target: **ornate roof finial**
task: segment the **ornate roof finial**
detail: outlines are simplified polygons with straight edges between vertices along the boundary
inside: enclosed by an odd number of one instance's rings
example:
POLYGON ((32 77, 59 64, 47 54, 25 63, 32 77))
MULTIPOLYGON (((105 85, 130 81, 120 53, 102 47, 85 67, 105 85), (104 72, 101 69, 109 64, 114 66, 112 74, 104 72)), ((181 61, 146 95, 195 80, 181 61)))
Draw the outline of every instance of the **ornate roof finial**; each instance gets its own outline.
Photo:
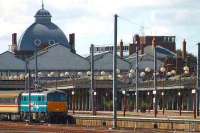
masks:
POLYGON ((42 9, 44 9, 44 5, 43 0, 42 1, 42 9))

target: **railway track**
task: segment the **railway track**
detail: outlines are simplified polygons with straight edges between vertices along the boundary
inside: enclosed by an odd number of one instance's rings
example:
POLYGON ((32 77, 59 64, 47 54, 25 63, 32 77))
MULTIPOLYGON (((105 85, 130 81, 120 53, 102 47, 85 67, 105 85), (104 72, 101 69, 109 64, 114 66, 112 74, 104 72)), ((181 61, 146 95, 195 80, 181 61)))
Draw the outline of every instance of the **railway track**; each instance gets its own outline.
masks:
POLYGON ((128 133, 132 131, 128 130, 111 130, 103 128, 85 128, 73 126, 69 126, 65 124, 29 124, 22 122, 14 122, 4 121, 0 121, 0 133, 89 133, 118 133, 116 132, 124 133, 128 133))
POLYGON ((96 128, 82 127, 71 126, 64 124, 34 124, 34 123, 29 125, 29 124, 22 122, 16 122, 4 121, 0 121, 0 133, 167 133, 175 133, 173 132, 180 133, 188 133, 188 131, 177 131, 173 130, 169 131, 170 130, 156 129, 132 129, 126 130, 128 129, 114 130, 105 128, 95 127, 96 128))

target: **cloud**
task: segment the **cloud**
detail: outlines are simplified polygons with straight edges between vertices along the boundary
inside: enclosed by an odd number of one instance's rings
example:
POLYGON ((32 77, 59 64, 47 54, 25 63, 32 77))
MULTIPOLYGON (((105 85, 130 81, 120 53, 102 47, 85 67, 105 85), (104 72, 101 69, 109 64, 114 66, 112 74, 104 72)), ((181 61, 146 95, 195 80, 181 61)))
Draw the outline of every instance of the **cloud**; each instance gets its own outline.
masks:
MULTIPOLYGON (((88 53, 90 44, 92 43, 101 45, 113 43, 113 15, 118 12, 119 18, 119 27, 118 31, 119 39, 123 39, 127 42, 132 41, 132 35, 135 33, 142 33, 141 27, 144 26, 145 35, 177 35, 178 45, 182 38, 192 38, 189 40, 192 44, 194 40, 198 40, 199 39, 198 35, 200 19, 199 18, 200 11, 199 0, 57 0, 56 2, 51 0, 44 0, 45 8, 51 12, 52 16, 52 21, 60 27, 67 35, 72 32, 76 33, 76 44, 78 53, 88 53), (123 18, 129 19, 127 21, 123 18)), ((34 1, 30 0, 29 1, 25 0, 0 0, 1 17, 0 18, 0 44, 1 48, 0 52, 3 52, 7 48, 10 43, 11 33, 16 32, 18 33, 18 37, 22 34, 27 27, 31 25, 34 21, 33 17, 37 10, 41 8, 41 0, 34 1)), ((192 47, 188 48, 192 51, 192 47)))

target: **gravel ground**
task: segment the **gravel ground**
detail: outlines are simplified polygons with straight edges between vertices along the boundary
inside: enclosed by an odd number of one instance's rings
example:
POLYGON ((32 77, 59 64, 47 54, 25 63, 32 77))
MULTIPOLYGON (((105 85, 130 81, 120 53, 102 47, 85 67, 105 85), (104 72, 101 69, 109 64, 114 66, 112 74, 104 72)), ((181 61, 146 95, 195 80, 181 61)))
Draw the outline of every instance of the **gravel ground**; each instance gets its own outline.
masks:
MULTIPOLYGON (((7 122, 1 121, 0 122, 0 133, 162 133, 171 132, 169 131, 164 130, 146 129, 128 130, 116 130, 101 128, 90 128, 76 127, 64 125, 46 124, 41 125, 39 124, 32 124, 30 125, 25 123, 19 122, 11 122, 5 121, 7 122)), ((172 130, 171 133, 173 132, 172 130)), ((178 133, 177 131, 176 133, 178 133)))

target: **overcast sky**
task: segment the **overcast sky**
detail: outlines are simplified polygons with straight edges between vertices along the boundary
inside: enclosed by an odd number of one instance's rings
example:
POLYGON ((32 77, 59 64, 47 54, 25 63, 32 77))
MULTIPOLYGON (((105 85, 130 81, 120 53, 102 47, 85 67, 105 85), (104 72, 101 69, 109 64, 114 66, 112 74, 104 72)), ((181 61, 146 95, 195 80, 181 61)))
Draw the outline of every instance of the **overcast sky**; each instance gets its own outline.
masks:
MULTIPOLYGON (((72 33, 76 33, 76 49, 79 54, 86 55, 89 53, 89 47, 91 43, 98 45, 113 44, 113 16, 116 12, 119 16, 119 21, 118 40, 123 39, 125 43, 130 43, 132 40, 132 36, 136 33, 147 35, 172 35, 176 36, 176 40, 177 48, 181 48, 183 39, 185 38, 187 42, 187 49, 192 53, 197 54, 197 42, 200 42, 200 0, 44 0, 45 9, 47 9, 52 15, 52 21, 62 29, 68 38, 68 34, 72 33)), ((41 7, 41 0, 0 0, 0 54, 8 49, 8 45, 11 45, 11 34, 15 31, 18 35, 18 39, 28 26, 30 26, 34 21, 34 15, 41 7)))

